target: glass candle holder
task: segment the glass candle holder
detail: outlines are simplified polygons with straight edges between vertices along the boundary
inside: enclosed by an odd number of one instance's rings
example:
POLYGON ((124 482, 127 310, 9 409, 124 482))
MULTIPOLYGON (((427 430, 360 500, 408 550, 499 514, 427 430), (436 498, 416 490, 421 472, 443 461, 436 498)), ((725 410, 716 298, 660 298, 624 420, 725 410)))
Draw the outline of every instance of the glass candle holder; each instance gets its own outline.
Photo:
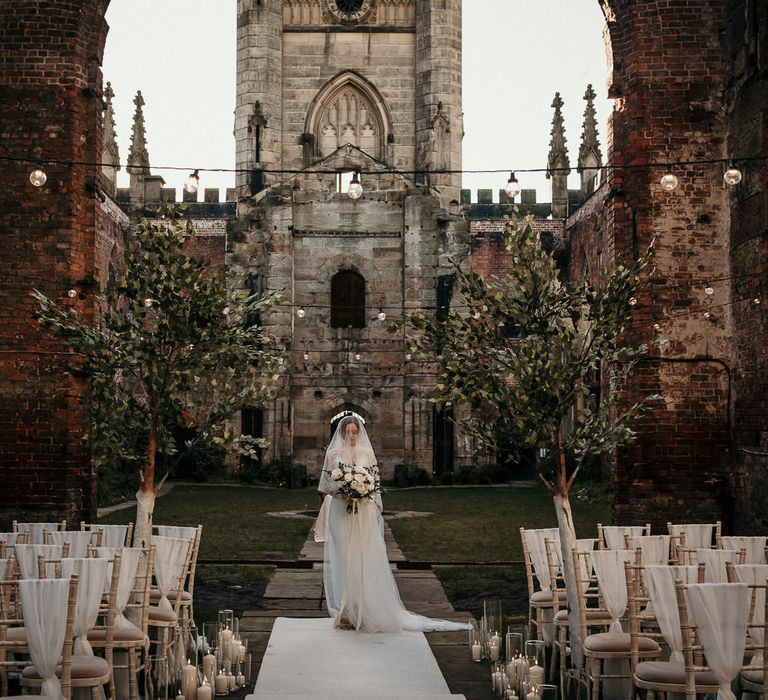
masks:
POLYGON ((202 656, 201 663, 203 676, 207 681, 213 693, 214 687, 214 679, 218 662, 217 656, 219 635, 219 627, 218 623, 203 623, 203 636, 200 643, 202 656))
POLYGON ((546 654, 547 649, 546 643, 542 640, 528 640, 525 645, 526 649, 526 656, 528 660, 528 680, 532 683, 530 684, 538 687, 545 682, 546 654))
POLYGON ((470 655, 471 659, 476 662, 481 662, 482 658, 483 637, 480 628, 475 620, 473 618, 470 622, 470 627, 468 633, 468 640, 470 655))
POLYGON ((508 631, 506 635, 505 656, 507 663, 523 655, 525 650, 524 645, 524 635, 519 632, 508 631))
POLYGON ((538 700, 558 700, 559 691, 558 690, 558 686, 553 684, 541 684, 538 689, 538 700))
POLYGON ((145 700, 168 700, 169 696, 169 686, 170 678, 168 660, 167 656, 153 656, 151 655, 146 657, 144 675, 144 696, 145 700))

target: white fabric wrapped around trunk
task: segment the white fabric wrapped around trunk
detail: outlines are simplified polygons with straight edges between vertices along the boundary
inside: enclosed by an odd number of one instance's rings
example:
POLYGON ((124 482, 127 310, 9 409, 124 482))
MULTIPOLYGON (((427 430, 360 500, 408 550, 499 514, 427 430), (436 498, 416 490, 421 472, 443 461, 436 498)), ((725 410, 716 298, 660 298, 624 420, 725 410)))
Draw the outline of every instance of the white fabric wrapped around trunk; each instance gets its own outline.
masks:
POLYGON ((70 579, 24 579, 19 582, 22 611, 30 655, 34 666, 42 679, 42 695, 58 700, 63 698, 60 681, 55 674, 61 656, 65 638, 70 579))
POLYGON ((621 621, 628 603, 624 563, 633 561, 633 551, 624 549, 604 549, 590 552, 591 562, 598 580, 599 589, 611 618, 610 632, 622 632, 621 621))
POLYGON ((747 537, 749 536, 725 536, 721 537, 722 549, 740 550, 742 549, 746 550, 746 555, 745 564, 750 564, 761 565, 766 564, 765 550, 768 538, 763 536, 747 537))
POLYGON ((108 562, 104 559, 92 558, 64 558, 61 563, 61 573, 63 578, 70 578, 73 574, 79 577, 77 601, 74 628, 75 641, 73 650, 74 654, 94 656, 93 650, 87 638, 88 633, 95 626, 99 611, 99 607, 105 586, 108 562))
POLYGON ((718 700, 737 700, 731 689, 731 682, 739 673, 743 662, 750 597, 748 585, 740 583, 706 583, 688 585, 687 596, 689 610, 705 655, 707 664, 719 683, 718 700))
POLYGON ((682 653, 682 637, 675 585, 677 579, 687 584, 697 582, 698 568, 694 566, 649 565, 644 567, 645 579, 650 601, 662 634, 670 650, 670 661, 684 665, 684 659, 682 653))

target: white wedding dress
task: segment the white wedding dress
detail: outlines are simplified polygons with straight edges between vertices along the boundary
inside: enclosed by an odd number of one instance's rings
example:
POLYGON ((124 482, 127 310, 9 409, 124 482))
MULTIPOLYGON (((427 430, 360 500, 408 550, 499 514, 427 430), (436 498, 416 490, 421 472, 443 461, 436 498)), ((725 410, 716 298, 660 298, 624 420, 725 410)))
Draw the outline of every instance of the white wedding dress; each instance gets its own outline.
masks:
POLYGON ((407 611, 402 602, 388 560, 384 538, 380 495, 375 500, 361 499, 352 513, 347 512, 347 502, 343 497, 335 496, 337 489, 328 473, 340 463, 355 464, 377 470, 375 457, 364 427, 351 417, 343 418, 327 451, 318 489, 325 496, 315 529, 315 540, 325 542, 323 576, 325 595, 329 612, 338 626, 343 619, 359 631, 370 632, 430 631, 467 630, 468 624, 433 619, 407 611), (345 435, 349 421, 354 421, 360 431, 355 445, 345 435))

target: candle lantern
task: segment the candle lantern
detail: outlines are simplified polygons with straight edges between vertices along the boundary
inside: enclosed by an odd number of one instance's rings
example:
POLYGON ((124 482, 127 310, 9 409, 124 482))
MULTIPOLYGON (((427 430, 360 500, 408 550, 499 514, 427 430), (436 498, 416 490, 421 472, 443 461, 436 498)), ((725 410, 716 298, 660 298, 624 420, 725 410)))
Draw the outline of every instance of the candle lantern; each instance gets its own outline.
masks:
POLYGON ((468 640, 471 659, 476 662, 480 662, 482 659, 482 655, 483 637, 480 628, 475 620, 473 618, 470 622, 470 627, 468 633, 468 640))
POLYGON ((558 686, 551 684, 541 684, 538 689, 538 700, 558 700, 558 686))
POLYGON ((506 635, 505 645, 506 659, 507 663, 511 662, 515 659, 523 655, 525 650, 524 643, 524 635, 519 632, 508 631, 506 635))
POLYGON ((146 656, 144 674, 144 696, 145 700, 168 700, 169 696, 169 684, 170 676, 167 656, 146 656))

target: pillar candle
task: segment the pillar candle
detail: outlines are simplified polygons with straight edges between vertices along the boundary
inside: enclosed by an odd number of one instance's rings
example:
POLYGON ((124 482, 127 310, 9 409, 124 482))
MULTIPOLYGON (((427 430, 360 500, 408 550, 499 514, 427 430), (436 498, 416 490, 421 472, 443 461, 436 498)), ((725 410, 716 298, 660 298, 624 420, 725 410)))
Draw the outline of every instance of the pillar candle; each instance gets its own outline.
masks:
POLYGON ((495 644, 491 644, 490 649, 490 653, 491 661, 499 661, 500 651, 499 646, 495 644))
POLYGON ((180 695, 183 695, 186 700, 196 700, 197 678, 197 668, 187 660, 187 664, 183 667, 181 677, 181 688, 180 695))
POLYGON ((176 699, 174 700, 185 700, 185 696, 183 694, 179 693, 176 697, 176 699))
POLYGON ((222 695, 227 693, 229 688, 227 675, 226 675, 223 670, 215 677, 215 689, 216 695, 222 695))
POLYGON ((518 697, 513 689, 508 689, 507 692, 506 696, 507 700, 518 700, 518 697))
POLYGON ((211 686, 208 684, 207 680, 204 680, 201 686, 197 690, 197 700, 212 700, 211 686))
POLYGON ((507 668, 507 676, 510 684, 514 684, 517 679, 517 669, 514 661, 510 661, 507 665, 506 670, 507 668))
POLYGON ((530 682, 532 686, 537 686, 541 685, 544 681, 544 669, 537 664, 535 664, 529 668, 529 676, 530 682))
POLYGON ((473 661, 481 661, 481 656, 482 648, 479 643, 474 643, 471 648, 471 652, 473 661))
POLYGON ((203 657, 203 674, 205 678, 210 682, 212 682, 214 676, 216 664, 216 657, 212 654, 208 654, 203 657))
POLYGON ((245 686, 245 676, 242 674, 238 674, 236 682, 239 687, 241 687, 245 686))
POLYGON ((493 691, 497 693, 501 685, 501 679, 500 681, 501 672, 495 671, 491 673, 493 691))

